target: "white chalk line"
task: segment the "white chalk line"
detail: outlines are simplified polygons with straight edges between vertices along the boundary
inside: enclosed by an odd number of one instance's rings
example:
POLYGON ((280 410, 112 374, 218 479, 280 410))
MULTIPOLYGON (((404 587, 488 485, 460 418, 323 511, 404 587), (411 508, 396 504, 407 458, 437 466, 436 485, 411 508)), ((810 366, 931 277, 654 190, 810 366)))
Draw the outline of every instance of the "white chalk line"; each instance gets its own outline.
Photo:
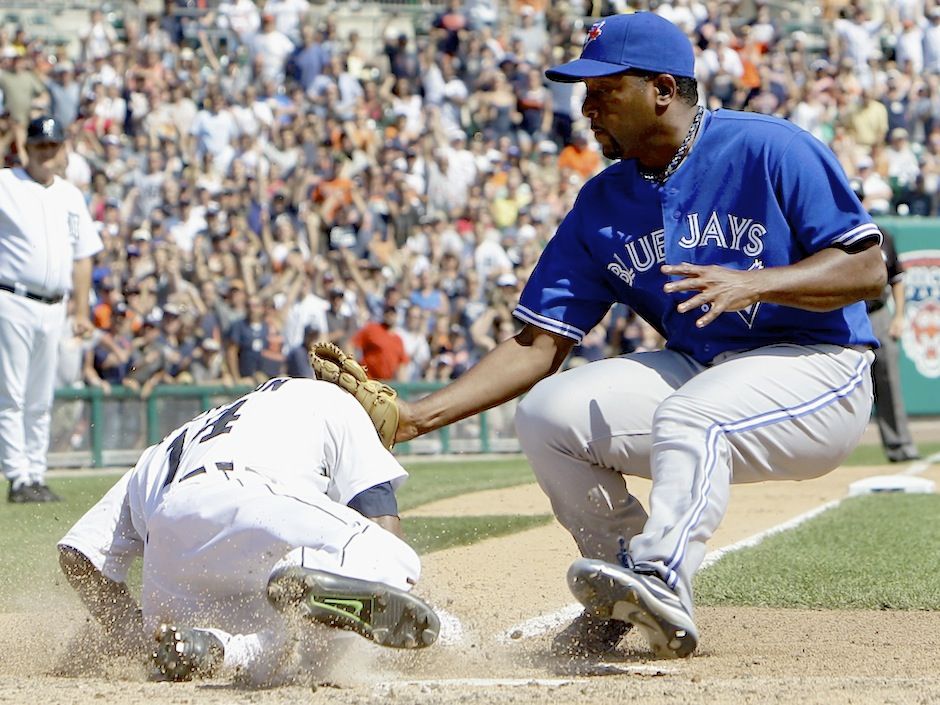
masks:
POLYGON ((373 689, 373 695, 387 695, 399 688, 435 689, 444 687, 449 688, 479 688, 484 689, 496 687, 536 687, 555 688, 576 683, 583 682, 581 677, 588 676, 623 674, 657 676, 670 675, 677 672, 677 668, 655 664, 631 664, 600 662, 593 664, 577 677, 573 678, 466 678, 389 681, 377 684, 373 689))
POLYGON ((455 687, 468 688, 515 687, 539 686, 544 687, 558 687, 574 683, 575 679, 515 678, 456 678, 452 679, 435 679, 395 681, 379 683, 373 689, 375 694, 385 695, 398 688, 436 688, 444 686, 451 688, 455 687))
POLYGON ((897 474, 910 476, 917 475, 922 473, 933 464, 940 462, 940 452, 933 454, 922 460, 916 461, 897 474))
POLYGON ((717 549, 706 554, 701 564, 700 569, 709 567, 728 554, 746 548, 756 546, 770 536, 793 529, 825 512, 838 506, 845 498, 830 501, 780 524, 776 525, 747 538, 717 549))
MULTIPOLYGON (((556 611, 537 616, 515 625, 497 635, 496 640, 503 643, 536 637, 558 628, 580 614, 583 608, 580 603, 572 603, 556 611)), ((757 545, 770 536, 793 529, 842 503, 844 498, 830 501, 780 524, 776 525, 747 538, 710 552, 704 557, 700 568, 709 567, 726 555, 739 550, 757 545)), ((933 464, 940 461, 940 453, 934 453, 926 458, 915 462, 894 474, 911 476, 921 474, 933 464)))

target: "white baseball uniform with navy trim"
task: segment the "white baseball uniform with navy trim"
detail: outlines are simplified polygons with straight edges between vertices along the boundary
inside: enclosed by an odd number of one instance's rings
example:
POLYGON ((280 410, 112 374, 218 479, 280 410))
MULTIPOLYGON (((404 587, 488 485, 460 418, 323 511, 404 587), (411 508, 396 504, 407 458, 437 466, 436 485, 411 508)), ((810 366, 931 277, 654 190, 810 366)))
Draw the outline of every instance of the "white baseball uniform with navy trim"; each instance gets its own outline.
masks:
POLYGON ((49 187, 36 182, 21 168, 0 170, 0 331, 0 465, 5 476, 13 482, 40 481, 45 474, 58 345, 66 314, 66 304, 62 299, 71 291, 73 262, 94 255, 103 248, 82 194, 74 185, 56 176, 49 187))
MULTIPOLYGON (((200 415, 143 452, 139 461, 59 542, 79 550, 107 577, 123 583, 133 558, 143 556, 142 610, 146 629, 153 630, 162 622, 213 628, 224 640, 252 644, 251 662, 237 664, 247 669, 252 680, 269 683, 291 675, 277 672, 285 667, 284 650, 290 646, 289 633, 280 615, 266 602, 265 589, 271 571, 288 563, 409 589, 419 577, 420 561, 412 547, 346 505, 363 490, 387 482, 399 487, 408 474, 380 442, 370 419, 354 397, 336 386, 313 379, 274 378, 238 400, 200 415)), ((321 650, 315 648, 300 665, 322 658, 321 650)), ((226 647, 226 661, 229 666, 234 650, 226 647)))
POLYGON ((520 405, 516 418, 520 442, 561 523, 571 532, 584 556, 655 570, 692 610, 691 578, 704 556, 706 544, 726 511, 730 482, 812 478, 836 468, 854 447, 869 420, 871 408, 870 349, 877 345, 861 301, 829 312, 814 312, 760 301, 744 311, 726 312, 704 328, 694 326, 702 311, 678 312, 677 305, 694 294, 663 292, 662 264, 718 265, 742 270, 790 265, 830 246, 854 251, 879 242, 881 234, 859 202, 829 147, 786 121, 754 114, 721 110, 707 113, 692 151, 664 185, 643 180, 634 160, 619 161, 588 182, 539 260, 514 312, 520 320, 578 341, 601 320, 613 302, 625 302, 666 337, 666 349, 592 363, 541 381, 520 405), (624 485, 623 473, 653 478, 649 516, 624 485))

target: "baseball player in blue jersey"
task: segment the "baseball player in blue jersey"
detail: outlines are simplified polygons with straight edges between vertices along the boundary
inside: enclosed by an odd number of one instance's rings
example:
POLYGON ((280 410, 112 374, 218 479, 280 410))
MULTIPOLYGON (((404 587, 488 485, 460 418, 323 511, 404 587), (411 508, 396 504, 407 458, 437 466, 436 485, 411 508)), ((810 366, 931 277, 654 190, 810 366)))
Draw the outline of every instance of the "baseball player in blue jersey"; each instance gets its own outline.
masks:
POLYGON ((543 253, 513 314, 526 325, 447 388, 401 408, 397 440, 406 440, 530 391, 517 410, 516 425, 520 442, 560 522, 571 532, 583 556, 568 569, 569 585, 586 610, 553 641, 556 653, 598 654, 614 648, 631 623, 639 628, 660 657, 692 654, 699 641, 693 614, 692 578, 727 507, 730 482, 814 478, 837 467, 857 443, 870 417, 872 392, 869 370, 876 342, 861 301, 879 294, 887 278, 878 245, 881 235, 854 194, 829 148, 788 122, 768 116, 699 108, 692 45, 678 28, 652 13, 606 17, 590 29, 580 58, 547 71, 550 80, 586 83, 585 114, 606 157, 618 161, 585 184, 574 206, 543 253), (666 349, 599 361, 553 376, 573 346, 619 301, 630 306, 666 338, 666 349), (625 474, 652 478, 649 515, 625 485, 625 474))

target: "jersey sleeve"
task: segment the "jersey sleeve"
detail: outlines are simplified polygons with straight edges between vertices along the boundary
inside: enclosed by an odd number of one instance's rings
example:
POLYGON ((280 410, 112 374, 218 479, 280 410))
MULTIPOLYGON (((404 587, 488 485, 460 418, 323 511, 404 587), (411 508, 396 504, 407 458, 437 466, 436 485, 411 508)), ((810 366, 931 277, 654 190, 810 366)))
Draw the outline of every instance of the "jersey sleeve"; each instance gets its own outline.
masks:
POLYGON ((899 260, 893 237, 885 233, 882 245, 882 248, 888 275, 888 284, 891 285, 903 281, 904 270, 899 260))
POLYGON ((603 266, 592 255, 587 239, 588 233, 579 216, 580 207, 585 207, 579 204, 564 219, 555 235, 547 244, 525 286, 513 315, 521 321, 572 339, 578 343, 604 316, 616 298, 615 294, 605 282, 603 266))
POLYGON ((775 188, 786 218, 794 232, 796 239, 805 252, 812 254, 829 247, 837 247, 848 252, 857 252, 872 244, 880 244, 881 233, 854 193, 839 162, 828 147, 808 133, 800 131, 793 138, 782 155, 775 181, 775 188))
POLYGON ((367 489, 388 481, 395 490, 406 480, 408 474, 395 458, 381 443, 371 420, 365 410, 351 394, 330 385, 326 394, 333 395, 329 400, 330 413, 324 415, 326 428, 326 447, 323 452, 327 460, 330 482, 327 494, 335 501, 345 505, 357 495, 367 489))
POLYGON ((78 217, 78 235, 73 254, 73 259, 77 260, 86 258, 98 253, 103 249, 103 244, 87 206, 79 190, 75 188, 76 210, 78 217))
POLYGON ((398 516, 398 506, 394 490, 390 482, 384 482, 359 492, 348 502, 348 506, 366 517, 371 518, 383 516, 398 516))

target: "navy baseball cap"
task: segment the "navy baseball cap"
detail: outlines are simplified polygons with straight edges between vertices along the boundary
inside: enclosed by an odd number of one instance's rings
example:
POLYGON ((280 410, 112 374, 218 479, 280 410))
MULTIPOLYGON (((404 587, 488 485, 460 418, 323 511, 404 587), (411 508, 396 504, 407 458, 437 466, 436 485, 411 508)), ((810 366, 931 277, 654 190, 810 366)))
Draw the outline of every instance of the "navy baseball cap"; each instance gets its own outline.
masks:
POLYGON ((65 141, 65 136, 64 131, 60 123, 51 116, 45 115, 32 120, 28 125, 27 130, 27 143, 61 143, 65 141))
POLYGON ((594 24, 589 30, 579 59, 548 69, 544 74, 552 81, 568 83, 625 72, 630 69, 669 74, 678 77, 694 77, 694 52, 690 41, 678 26, 649 11, 605 17, 594 24))

